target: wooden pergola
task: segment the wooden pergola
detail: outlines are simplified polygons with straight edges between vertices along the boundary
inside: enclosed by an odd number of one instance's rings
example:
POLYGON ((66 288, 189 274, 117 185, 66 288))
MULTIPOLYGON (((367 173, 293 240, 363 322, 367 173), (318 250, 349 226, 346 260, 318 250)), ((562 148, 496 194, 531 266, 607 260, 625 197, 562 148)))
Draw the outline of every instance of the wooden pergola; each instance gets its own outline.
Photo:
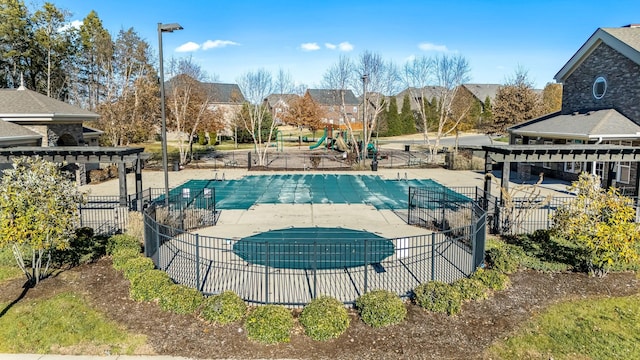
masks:
POLYGON ((139 197, 142 191, 142 164, 144 148, 96 147, 79 146, 77 147, 22 147, 0 148, 0 164, 5 163, 12 163, 14 158, 25 157, 32 157, 37 156, 51 162, 69 164, 76 163, 80 164, 95 163, 118 163, 119 191, 120 205, 126 207, 128 200, 126 176, 127 164, 131 165, 135 172, 136 192, 137 209, 142 209, 141 199, 139 197))
MULTIPOLYGON (((602 144, 598 145, 592 144, 573 144, 569 145, 501 145, 481 146, 485 153, 485 175, 484 190, 490 194, 491 188, 491 175, 494 163, 502 163, 502 173, 500 183, 501 188, 508 189, 511 163, 532 162, 608 162, 607 188, 612 185, 612 181, 615 176, 615 162, 640 162, 640 147, 624 146, 602 144)), ((636 174, 635 188, 636 194, 640 195, 640 174, 636 174)), ((640 196, 637 196, 637 211, 640 212, 640 196)))

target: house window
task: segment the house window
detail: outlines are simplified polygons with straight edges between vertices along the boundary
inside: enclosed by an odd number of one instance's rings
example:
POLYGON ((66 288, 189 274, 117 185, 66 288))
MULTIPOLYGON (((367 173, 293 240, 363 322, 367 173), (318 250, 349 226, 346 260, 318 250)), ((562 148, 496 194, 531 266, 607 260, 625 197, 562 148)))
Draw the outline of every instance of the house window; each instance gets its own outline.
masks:
POLYGON ((354 106, 353 108, 353 112, 356 113, 358 112, 358 110, 357 106, 354 106))
POLYGON ((564 165, 564 171, 567 172, 577 174, 581 173, 583 170, 583 163, 581 162, 565 162, 564 165))
POLYGON ((601 99, 605 95, 607 88, 607 83, 604 77, 598 77, 595 81, 593 85, 593 96, 597 99, 601 99))
POLYGON ((631 163, 629 162, 620 162, 618 163, 617 176, 616 181, 620 183, 629 184, 630 180, 630 171, 631 163))

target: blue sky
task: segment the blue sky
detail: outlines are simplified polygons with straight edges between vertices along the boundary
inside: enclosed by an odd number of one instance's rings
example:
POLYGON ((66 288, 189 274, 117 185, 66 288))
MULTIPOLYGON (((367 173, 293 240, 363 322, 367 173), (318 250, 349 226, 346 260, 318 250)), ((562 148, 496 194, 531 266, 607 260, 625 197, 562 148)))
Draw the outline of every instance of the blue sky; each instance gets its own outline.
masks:
POLYGON ((566 1, 562 0, 512 1, 451 0, 435 1, 406 0, 382 1, 371 0, 277 1, 212 0, 193 1, 51 0, 57 7, 70 10, 73 20, 81 20, 92 10, 96 11, 107 29, 115 36, 119 30, 132 27, 157 50, 157 23, 180 23, 185 30, 163 34, 163 44, 165 60, 171 57, 192 57, 202 68, 222 82, 234 83, 244 73, 264 68, 275 74, 279 69, 287 70, 297 83, 315 87, 320 84, 323 75, 343 54, 355 59, 365 50, 380 54, 383 58, 401 65, 412 56, 437 55, 441 53, 460 54, 470 62, 472 83, 502 83, 520 67, 525 69, 536 86, 542 88, 569 59, 598 27, 616 27, 640 22, 640 1, 602 0, 566 1))

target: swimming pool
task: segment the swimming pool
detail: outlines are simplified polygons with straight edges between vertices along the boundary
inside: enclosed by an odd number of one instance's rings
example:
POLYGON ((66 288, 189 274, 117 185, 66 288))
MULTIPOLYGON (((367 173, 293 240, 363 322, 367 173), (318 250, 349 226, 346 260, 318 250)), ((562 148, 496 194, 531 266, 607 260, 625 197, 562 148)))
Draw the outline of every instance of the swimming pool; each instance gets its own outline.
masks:
POLYGON ((430 179, 394 180, 383 179, 376 175, 314 174, 280 174, 278 175, 257 175, 245 176, 240 179, 228 180, 191 180, 171 190, 170 196, 184 196, 195 197, 209 189, 215 189, 215 209, 220 210, 245 210, 256 204, 368 204, 379 210, 384 209, 406 209, 408 205, 408 187, 432 188, 444 192, 448 201, 468 202, 470 199, 430 179))
POLYGON ((275 268, 300 269, 339 269, 363 266, 367 264, 376 264, 394 254, 394 246, 391 241, 370 232, 341 228, 311 227, 313 228, 293 228, 273 230, 241 239, 233 245, 233 252, 248 263, 267 266, 275 268))

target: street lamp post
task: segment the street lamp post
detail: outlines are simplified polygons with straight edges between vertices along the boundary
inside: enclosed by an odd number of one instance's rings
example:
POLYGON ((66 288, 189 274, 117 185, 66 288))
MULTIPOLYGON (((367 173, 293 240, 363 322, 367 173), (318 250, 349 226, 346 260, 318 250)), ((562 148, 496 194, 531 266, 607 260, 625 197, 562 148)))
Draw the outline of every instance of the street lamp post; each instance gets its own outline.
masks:
POLYGON ((162 35, 163 32, 171 32, 184 29, 183 27, 176 23, 164 24, 158 22, 158 27, 159 61, 160 90, 161 94, 161 122, 162 152, 165 195, 165 206, 169 206, 169 191, 168 168, 167 137, 166 123, 165 104, 164 72, 163 67, 163 58, 162 35))
POLYGON ((366 164, 367 152, 367 147, 368 143, 367 138, 367 123, 366 119, 367 99, 367 85, 368 75, 364 74, 361 78, 363 82, 363 134, 362 157, 366 164))

